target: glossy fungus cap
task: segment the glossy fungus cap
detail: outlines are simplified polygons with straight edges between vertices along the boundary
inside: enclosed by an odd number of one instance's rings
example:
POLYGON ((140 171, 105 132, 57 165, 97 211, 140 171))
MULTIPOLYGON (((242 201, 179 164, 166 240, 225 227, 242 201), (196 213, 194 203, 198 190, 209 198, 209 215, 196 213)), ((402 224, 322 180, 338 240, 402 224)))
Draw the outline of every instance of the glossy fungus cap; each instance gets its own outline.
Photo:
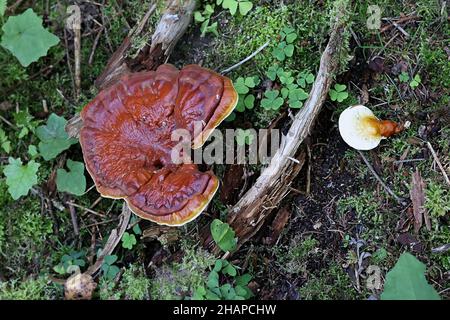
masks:
POLYGON ((171 155, 172 148, 178 143, 171 140, 171 133, 177 129, 187 129, 191 135, 193 148, 201 147, 215 127, 232 112, 237 102, 238 96, 233 87, 231 80, 212 71, 195 65, 189 65, 179 70, 171 65, 166 64, 153 71, 125 75, 112 85, 99 93, 95 99, 85 106, 81 113, 83 124, 80 134, 80 140, 86 167, 102 196, 112 198, 123 198, 134 213, 143 218, 161 224, 175 226, 182 225, 196 218, 204 209, 212 198, 218 187, 218 178, 210 171, 201 173, 195 164, 176 164, 172 162, 171 155), (201 132, 195 132, 194 123, 202 123, 201 132))

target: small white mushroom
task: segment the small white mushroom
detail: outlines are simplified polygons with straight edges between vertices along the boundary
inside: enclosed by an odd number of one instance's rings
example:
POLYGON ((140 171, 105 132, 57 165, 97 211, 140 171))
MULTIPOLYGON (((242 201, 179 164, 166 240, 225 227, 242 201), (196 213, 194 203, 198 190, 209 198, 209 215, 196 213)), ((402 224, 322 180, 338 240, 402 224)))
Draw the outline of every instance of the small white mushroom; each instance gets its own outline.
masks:
POLYGON ((362 105, 350 106, 342 112, 339 118, 339 130, 342 137, 345 142, 354 149, 363 150, 371 150, 378 146, 381 140, 401 131, 404 127, 392 121, 386 120, 379 120, 370 109, 362 105))

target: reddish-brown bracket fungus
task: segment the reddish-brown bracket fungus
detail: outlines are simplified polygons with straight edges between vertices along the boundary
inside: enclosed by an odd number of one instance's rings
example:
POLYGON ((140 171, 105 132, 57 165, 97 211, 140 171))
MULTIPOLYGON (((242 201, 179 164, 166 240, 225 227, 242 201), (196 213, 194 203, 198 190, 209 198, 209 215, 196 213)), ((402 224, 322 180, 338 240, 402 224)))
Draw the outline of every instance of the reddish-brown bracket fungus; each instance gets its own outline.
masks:
POLYGON ((232 112, 237 102, 238 97, 231 80, 212 71, 196 65, 189 65, 179 70, 171 65, 166 64, 153 71, 125 75, 110 87, 100 92, 96 98, 84 107, 81 113, 83 124, 80 134, 80 140, 87 169, 102 196, 112 198, 123 198, 134 213, 143 218, 161 224, 175 226, 185 224, 198 216, 211 200, 218 187, 219 181, 211 171, 201 173, 195 164, 174 164, 171 158, 171 150, 178 142, 171 140, 171 133, 177 129, 186 129, 191 133, 193 149, 201 147, 212 130, 232 112), (194 132, 195 122, 203 123, 201 133, 194 132))
POLYGON ((392 121, 388 120, 379 120, 370 109, 362 105, 350 106, 342 112, 339 118, 339 130, 342 137, 345 142, 352 147, 359 150, 368 150, 373 149, 378 146, 382 139, 389 137, 403 130, 403 126, 392 121))

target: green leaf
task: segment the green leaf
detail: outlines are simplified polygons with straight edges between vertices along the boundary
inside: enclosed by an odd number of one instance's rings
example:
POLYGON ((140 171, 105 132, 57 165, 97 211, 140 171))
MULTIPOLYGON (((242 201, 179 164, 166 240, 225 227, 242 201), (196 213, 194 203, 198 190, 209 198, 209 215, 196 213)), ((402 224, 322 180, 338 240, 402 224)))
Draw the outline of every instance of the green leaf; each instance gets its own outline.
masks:
POLYGON ((235 131, 237 132, 236 139, 238 145, 242 146, 246 144, 250 145, 253 141, 254 137, 252 133, 249 129, 245 130, 239 128, 235 131))
POLYGON ((197 22, 201 22, 205 21, 206 18, 204 17, 203 16, 201 13, 202 12, 196 11, 194 13, 194 21, 197 22))
POLYGON ((127 232, 125 232, 122 237, 122 247, 127 249, 131 250, 133 247, 137 242, 135 235, 127 232))
POLYGON ((2 29, 4 31, 0 45, 7 49, 18 59, 22 66, 26 67, 31 63, 46 55, 49 48, 59 43, 59 38, 42 27, 42 18, 38 17, 31 8, 30 8, 20 15, 9 17, 2 29))
POLYGON ((212 270, 208 276, 207 283, 208 288, 212 289, 213 288, 217 288, 219 285, 219 276, 218 272, 212 270))
POLYGON ((334 88, 336 92, 342 92, 346 89, 346 85, 340 84, 335 84, 334 88))
POLYGON ((119 272, 121 270, 118 267, 113 265, 114 266, 109 266, 107 270, 106 275, 107 279, 112 280, 114 279, 119 272))
POLYGON ((237 243, 237 238, 235 238, 235 232, 228 224, 221 221, 216 218, 211 224, 211 233, 214 240, 219 247, 221 249, 226 252, 229 251, 235 251, 237 243))
POLYGON ((1 18, 4 14, 6 10, 7 1, 5 0, 0 0, 0 16, 1 18))
POLYGON ((269 67, 266 73, 266 74, 270 80, 275 81, 278 73, 279 66, 278 65, 274 65, 270 67, 269 67))
POLYGON ((256 80, 257 81, 260 80, 256 77, 246 77, 244 82, 245 86, 247 86, 249 88, 254 88, 257 84, 256 80))
POLYGON ((222 5, 223 8, 225 9, 229 9, 231 15, 235 16, 238 6, 238 2, 235 0, 223 0, 222 5))
POLYGON ((21 158, 15 159, 11 157, 9 159, 9 164, 5 167, 3 171, 6 177, 6 183, 8 186, 8 190, 14 200, 16 200, 22 196, 27 195, 29 191, 37 182, 37 172, 40 164, 32 160, 26 165, 22 165, 21 158))
POLYGON ((249 89, 245 83, 245 81, 243 77, 238 77, 234 83, 234 87, 237 93, 240 94, 247 94, 249 91, 249 89))
POLYGON ((284 52, 287 57, 292 57, 293 55, 294 49, 294 45, 292 44, 290 44, 285 47, 284 52))
POLYGON ((56 183, 58 191, 63 192, 67 192, 79 196, 83 195, 86 189, 86 179, 84 175, 84 164, 81 162, 73 161, 68 159, 66 164, 69 170, 69 172, 63 169, 58 169, 57 172, 56 183))
POLYGON ((223 274, 228 274, 230 276, 235 277, 237 275, 237 271, 235 267, 230 263, 231 264, 229 264, 222 270, 223 274))
POLYGON ((272 54, 276 59, 280 61, 284 61, 286 57, 285 55, 284 48, 279 46, 273 49, 272 54))
POLYGON ((297 39, 297 34, 295 33, 289 33, 291 34, 287 34, 286 37, 286 42, 288 43, 292 43, 296 40, 294 39, 297 39))
POLYGON ((425 265, 412 255, 409 253, 403 253, 392 270, 387 273, 386 280, 384 286, 384 291, 381 295, 381 300, 440 300, 440 296, 432 286, 426 281, 425 274, 426 269, 425 265))
POLYGON ((8 137, 3 129, 0 128, 0 140, 1 148, 8 154, 10 153, 11 149, 11 143, 8 138, 8 137))
POLYGON ((242 16, 245 16, 253 7, 253 6, 252 2, 248 1, 240 1, 239 4, 239 11, 242 16))
POLYGON ((32 157, 32 159, 36 158, 39 154, 36 146, 30 144, 28 147, 28 152, 27 150, 28 154, 32 157))
POLYGON ((222 268, 222 261, 223 260, 220 259, 216 260, 213 270, 216 272, 219 272, 222 268))
POLYGON ((253 109, 254 107, 255 97, 252 95, 247 95, 244 100, 245 107, 248 109, 253 109))
POLYGON ((235 120, 236 118, 236 113, 232 112, 234 113, 232 113, 224 120, 227 122, 231 122, 235 120))
POLYGON ((39 149, 41 154, 45 160, 50 160, 54 158, 58 155, 63 151, 67 149, 73 144, 77 142, 77 140, 69 137, 64 129, 67 122, 63 117, 60 117, 53 113, 49 117, 45 126, 39 126, 36 130, 36 134, 40 140, 39 149))
POLYGON ((400 82, 405 83, 409 81, 409 76, 407 72, 402 72, 399 76, 399 78, 400 82))
POLYGON ((243 286, 245 286, 251 281, 252 277, 250 274, 247 273, 237 277, 236 280, 236 285, 243 286))
POLYGON ((113 264, 117 261, 118 257, 115 255, 108 255, 104 257, 104 263, 108 265, 112 265, 113 264))
POLYGON ((135 234, 138 235, 142 234, 142 231, 139 225, 140 224, 135 224, 132 229, 135 234))

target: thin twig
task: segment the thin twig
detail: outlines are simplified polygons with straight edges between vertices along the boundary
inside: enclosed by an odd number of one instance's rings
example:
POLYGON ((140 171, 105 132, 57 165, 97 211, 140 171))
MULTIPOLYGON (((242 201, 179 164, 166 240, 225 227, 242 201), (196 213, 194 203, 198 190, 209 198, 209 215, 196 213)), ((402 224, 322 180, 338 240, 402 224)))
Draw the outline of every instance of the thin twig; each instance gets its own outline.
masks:
POLYGON ((234 65, 222 71, 221 74, 225 74, 231 71, 245 63, 250 60, 254 57, 260 52, 268 46, 270 42, 268 41, 265 43, 254 52, 250 55, 241 61, 234 65))
POLYGON ((101 27, 95 38, 91 52, 88 60, 88 64, 91 65, 92 65, 93 60, 95 52, 99 42, 99 40, 104 28, 102 27, 101 27))
POLYGON ((368 168, 378 181, 384 188, 397 202, 401 204, 405 204, 405 200, 396 195, 385 183, 381 178, 376 172, 363 153, 359 150, 357 150, 360 155, 368 168))
POLYGON ((66 202, 67 205, 76 207, 81 209, 85 211, 101 217, 104 218, 105 216, 105 215, 88 208, 85 207, 72 202, 68 202, 70 201, 66 202))
POLYGON ((78 236, 79 234, 79 228, 76 213, 76 211, 73 205, 69 204, 69 209, 71 216, 72 223, 75 235, 78 236))
POLYGON ((18 130, 18 128, 13 124, 5 118, 4 117, 0 115, 0 120, 1 120, 7 124, 9 126, 15 130, 18 130))
POLYGON ((430 142, 427 141, 427 145, 432 154, 433 157, 435 162, 436 162, 443 175, 445 180, 450 187, 450 180, 445 170, 436 153, 430 142))

